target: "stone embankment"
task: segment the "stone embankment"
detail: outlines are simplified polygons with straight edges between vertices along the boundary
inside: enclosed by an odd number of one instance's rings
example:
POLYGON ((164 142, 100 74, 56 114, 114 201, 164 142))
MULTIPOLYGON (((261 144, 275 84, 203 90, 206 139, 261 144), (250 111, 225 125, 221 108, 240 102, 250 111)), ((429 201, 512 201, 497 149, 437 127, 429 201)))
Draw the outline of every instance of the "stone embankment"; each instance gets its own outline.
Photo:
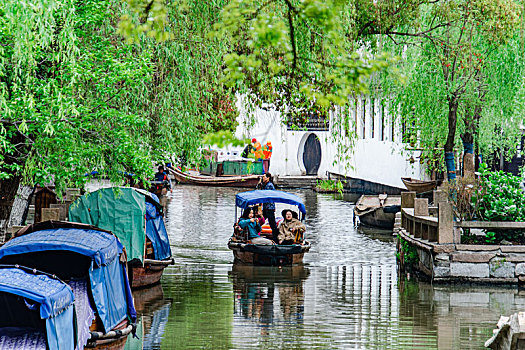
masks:
POLYGON ((395 229, 398 235, 397 247, 399 260, 402 268, 418 272, 422 275, 435 282, 452 282, 461 281, 485 283, 525 283, 525 246, 517 245, 481 245, 461 244, 461 229, 515 229, 520 228, 525 229, 525 223, 503 222, 454 222, 451 204, 447 202, 440 191, 435 191, 434 196, 435 207, 429 207, 427 199, 415 198, 415 192, 402 192, 401 225, 395 229))

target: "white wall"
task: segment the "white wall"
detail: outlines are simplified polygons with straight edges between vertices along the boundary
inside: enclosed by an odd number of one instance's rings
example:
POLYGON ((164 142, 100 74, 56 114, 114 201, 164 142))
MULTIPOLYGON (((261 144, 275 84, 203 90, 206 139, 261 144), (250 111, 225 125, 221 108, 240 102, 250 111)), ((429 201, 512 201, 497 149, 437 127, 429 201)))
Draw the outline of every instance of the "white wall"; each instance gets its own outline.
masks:
POLYGON ((365 139, 362 138, 362 98, 358 98, 357 129, 354 123, 356 119, 355 110, 348 110, 351 122, 350 128, 357 131, 359 138, 355 143, 353 149, 346 154, 350 157, 348 162, 333 162, 337 157, 337 145, 331 131, 297 131, 287 130, 286 125, 281 124, 280 113, 272 110, 258 109, 250 114, 255 117, 256 122, 254 126, 245 125, 249 113, 241 107, 241 98, 237 104, 241 111, 239 119, 239 125, 236 131, 236 137, 255 138, 263 144, 267 141, 272 141, 273 151, 270 172, 276 175, 301 175, 305 173, 302 156, 304 142, 311 132, 318 136, 321 146, 321 163, 317 176, 326 177, 328 171, 366 180, 403 188, 400 178, 405 177, 424 178, 424 172, 419 163, 419 152, 412 152, 404 151, 403 145, 398 143, 401 138, 398 122, 395 126, 394 142, 391 141, 392 137, 391 118, 385 108, 385 134, 382 141, 380 133, 381 122, 380 111, 380 101, 375 100, 374 133, 374 138, 371 138, 371 128, 372 123, 370 98, 366 100, 365 129, 365 139), (412 164, 407 160, 412 156, 417 161, 412 164))

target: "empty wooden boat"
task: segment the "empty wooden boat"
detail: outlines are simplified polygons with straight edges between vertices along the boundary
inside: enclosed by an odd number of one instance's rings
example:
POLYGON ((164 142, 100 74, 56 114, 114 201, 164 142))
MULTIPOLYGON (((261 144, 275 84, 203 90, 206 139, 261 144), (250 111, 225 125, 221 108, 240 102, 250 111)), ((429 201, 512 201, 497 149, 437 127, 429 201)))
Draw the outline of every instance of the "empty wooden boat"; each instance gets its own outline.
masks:
POLYGON ((438 181, 436 180, 420 180, 407 177, 402 177, 401 179, 404 184, 409 191, 413 191, 417 193, 422 193, 429 192, 435 189, 438 185, 438 181))
POLYGON ((395 218, 395 214, 401 210, 401 196, 389 196, 385 194, 380 195, 364 195, 360 197, 354 208, 354 213, 359 219, 360 223, 371 226, 387 229, 392 229, 394 226, 395 218))
POLYGON ((175 178, 179 183, 184 184, 202 186, 232 187, 255 188, 259 182, 261 176, 257 175, 249 175, 227 176, 212 176, 192 175, 184 172, 177 168, 169 168, 170 173, 174 175, 175 178))

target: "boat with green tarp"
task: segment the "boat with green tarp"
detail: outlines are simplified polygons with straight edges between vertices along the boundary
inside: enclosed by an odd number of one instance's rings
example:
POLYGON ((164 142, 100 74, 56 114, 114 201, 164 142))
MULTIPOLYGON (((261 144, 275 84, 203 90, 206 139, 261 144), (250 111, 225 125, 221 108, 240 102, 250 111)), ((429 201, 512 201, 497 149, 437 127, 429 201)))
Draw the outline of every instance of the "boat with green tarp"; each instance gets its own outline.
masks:
POLYGON ((156 195, 143 190, 127 187, 115 187, 111 188, 105 188, 86 194, 70 205, 69 212, 69 220, 93 225, 113 232, 123 244, 127 252, 129 277, 132 288, 147 286, 159 282, 164 269, 173 262, 169 241, 163 217, 163 209, 156 195))

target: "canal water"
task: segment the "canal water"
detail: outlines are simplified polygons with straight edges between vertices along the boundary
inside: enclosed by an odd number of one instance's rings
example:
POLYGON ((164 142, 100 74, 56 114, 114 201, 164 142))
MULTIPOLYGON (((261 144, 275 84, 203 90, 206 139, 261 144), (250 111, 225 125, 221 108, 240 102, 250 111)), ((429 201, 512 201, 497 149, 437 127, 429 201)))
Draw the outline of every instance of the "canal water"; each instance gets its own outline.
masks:
MULTIPOLYGON (((514 287, 500 287, 457 285, 434 285, 399 275, 397 271, 394 239, 391 232, 355 228, 353 220, 353 197, 340 198, 307 190, 292 191, 304 200, 307 210, 307 238, 312 244, 311 251, 305 255, 304 266, 275 268, 232 265, 233 256, 226 246, 235 216, 234 199, 237 189, 176 186, 166 201, 166 223, 176 264, 166 269, 160 285, 133 293, 139 317, 138 339, 128 338, 126 349, 463 349, 482 349, 484 343, 490 336, 501 314, 505 315, 525 309, 525 293, 514 287)), ((286 207, 278 204, 277 213, 286 207)))

